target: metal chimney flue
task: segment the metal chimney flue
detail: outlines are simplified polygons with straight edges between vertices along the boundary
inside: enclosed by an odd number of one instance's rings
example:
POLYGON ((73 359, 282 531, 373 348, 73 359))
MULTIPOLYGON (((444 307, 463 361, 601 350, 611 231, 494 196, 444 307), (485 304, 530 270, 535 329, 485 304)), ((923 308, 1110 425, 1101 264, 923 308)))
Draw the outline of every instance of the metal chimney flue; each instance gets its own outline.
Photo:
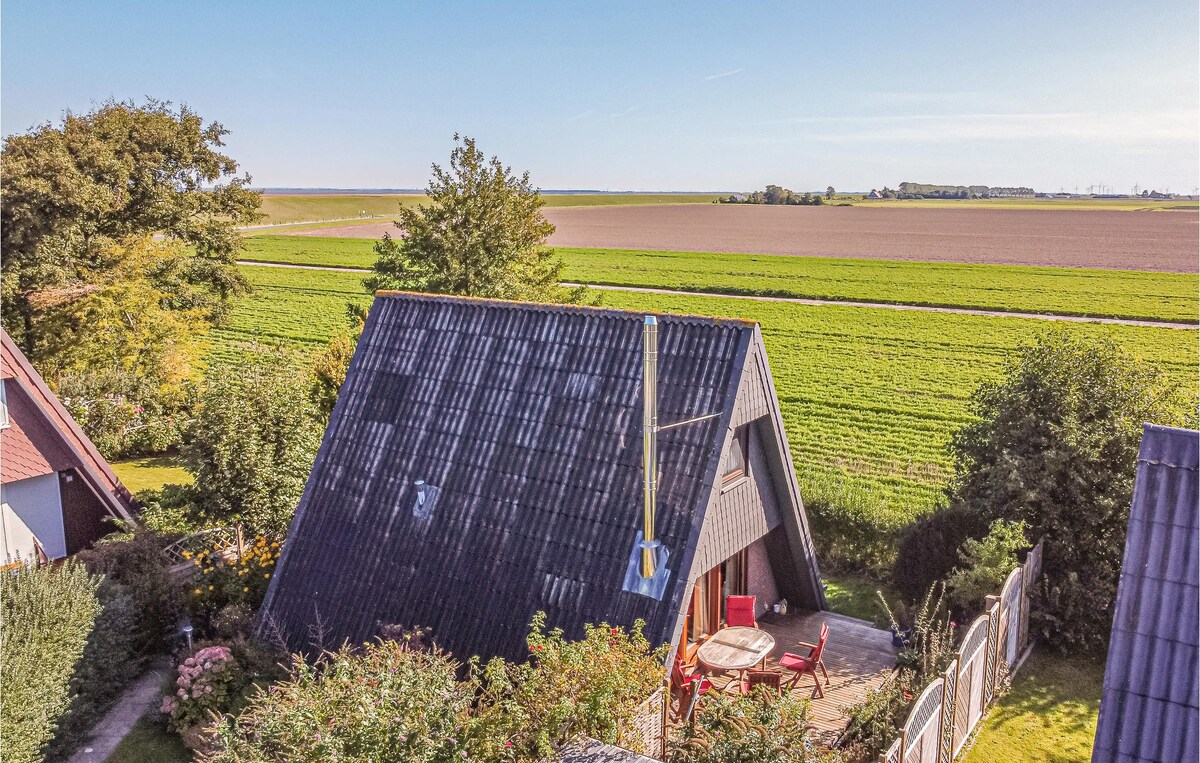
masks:
POLYGON ((656 538, 655 528, 657 489, 657 436, 659 429, 657 411, 657 377, 658 343, 657 320, 654 316, 646 316, 643 325, 643 459, 643 509, 642 528, 637 532, 624 579, 623 590, 661 600, 671 573, 666 565, 669 557, 668 549, 656 538))
POLYGON ((645 316, 643 332, 643 470, 644 474, 643 507, 643 545, 641 557, 640 573, 643 578, 652 578, 656 571, 655 536, 657 457, 657 358, 658 352, 657 319, 653 316, 645 316))

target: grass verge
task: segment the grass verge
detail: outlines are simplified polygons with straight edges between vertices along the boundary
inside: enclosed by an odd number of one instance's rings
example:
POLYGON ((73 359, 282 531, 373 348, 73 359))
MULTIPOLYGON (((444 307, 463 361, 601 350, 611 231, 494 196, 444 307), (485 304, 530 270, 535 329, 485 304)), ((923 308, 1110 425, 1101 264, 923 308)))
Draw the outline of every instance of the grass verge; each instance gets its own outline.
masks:
POLYGON ((1103 680, 1104 665, 1102 661, 1079 657, 1064 657, 1046 650, 1037 650, 1032 654, 1015 679, 1011 690, 998 701, 982 725, 963 763, 1085 763, 1090 760, 1096 730, 1103 680))
POLYGON ((142 718, 108 758, 106 763, 192 763, 193 755, 183 744, 177 735, 171 733, 160 719, 151 715, 142 718))

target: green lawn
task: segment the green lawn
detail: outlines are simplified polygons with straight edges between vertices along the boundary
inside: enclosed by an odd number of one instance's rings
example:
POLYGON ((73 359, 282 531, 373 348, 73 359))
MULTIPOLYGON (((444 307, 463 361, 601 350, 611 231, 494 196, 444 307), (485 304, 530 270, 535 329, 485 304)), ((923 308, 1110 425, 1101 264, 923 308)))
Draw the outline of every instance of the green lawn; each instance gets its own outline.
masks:
MULTIPOLYGON (((332 194, 328 195, 308 194, 268 194, 263 196, 262 211, 266 217, 259 224, 268 224, 354 218, 364 214, 368 216, 385 216, 395 214, 400 205, 409 206, 421 203, 426 197, 422 194, 332 194)), ((638 193, 634 194, 543 194, 547 207, 709 203, 720 197, 716 194, 665 194, 638 193)))
MULTIPOLYGON (((575 282, 747 295, 795 297, 828 300, 959 307, 1004 311, 1112 317, 1197 323, 1198 315, 1196 295, 1200 288, 1200 276, 1188 274, 1065 268, 886 261, 743 254, 557 248, 567 266, 563 278, 575 282)), ((248 240, 242 258, 266 262, 370 268, 375 261, 372 239, 258 236, 248 240)))
MULTIPOLYGON (((720 298, 605 292, 603 305, 630 310, 687 313, 751 319, 761 323, 791 449, 806 494, 815 494, 830 483, 867 493, 878 503, 881 520, 896 527, 931 509, 951 471, 947 448, 952 433, 969 420, 968 397, 980 383, 997 378, 1014 349, 1050 327, 1044 320, 928 313, 838 306, 813 306, 720 298)), ((346 303, 369 304, 371 299, 361 288, 361 274, 246 266, 241 269, 255 286, 255 294, 238 302, 226 325, 212 333, 215 356, 236 360, 248 341, 279 341, 308 354, 320 348, 345 325, 346 303)), ((1172 377, 1193 390, 1198 356, 1195 331, 1158 328, 1075 324, 1071 330, 1090 336, 1109 336, 1129 350, 1164 368, 1172 377)))
POLYGON ((159 718, 152 715, 142 718, 133 729, 121 742, 115 751, 108 758, 106 763, 192 763, 193 755, 182 743, 178 736, 168 731, 159 718))
POLYGON ((183 468, 179 457, 170 455, 162 455, 152 457, 127 459, 110 463, 114 471, 130 492, 136 494, 145 490, 159 490, 164 484, 191 484, 192 476, 183 468))
POLYGON ((1010 692, 999 700, 983 723, 964 763, 1085 763, 1090 760, 1096 730, 1103 680, 1104 662, 1080 658, 1066 658, 1049 651, 1038 650, 1032 655, 1017 675, 1010 692))
POLYGON ((824 574, 822 578, 825 585, 826 602, 830 611, 874 623, 876 627, 885 628, 889 625, 887 615, 883 611, 877 595, 881 590, 889 602, 896 602, 900 597, 889 586, 867 578, 852 575, 824 574))

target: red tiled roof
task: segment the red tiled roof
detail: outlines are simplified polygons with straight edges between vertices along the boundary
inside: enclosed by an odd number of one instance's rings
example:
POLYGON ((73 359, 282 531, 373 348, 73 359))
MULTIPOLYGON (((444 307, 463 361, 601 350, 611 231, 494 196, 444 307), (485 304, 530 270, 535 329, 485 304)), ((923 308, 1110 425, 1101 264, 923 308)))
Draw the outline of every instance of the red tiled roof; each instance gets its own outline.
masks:
POLYGON ((11 426, 0 433, 0 473, 4 484, 29 476, 38 476, 75 467, 94 493, 113 514, 126 520, 132 520, 136 510, 136 502, 95 447, 6 332, 0 331, 3 351, 0 355, 0 376, 4 378, 11 426))

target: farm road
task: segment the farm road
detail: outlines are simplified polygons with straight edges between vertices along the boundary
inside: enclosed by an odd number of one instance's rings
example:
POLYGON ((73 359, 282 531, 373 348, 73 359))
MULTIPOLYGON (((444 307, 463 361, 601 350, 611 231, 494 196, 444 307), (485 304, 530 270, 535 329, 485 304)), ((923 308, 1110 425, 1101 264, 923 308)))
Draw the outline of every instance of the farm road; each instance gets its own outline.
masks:
MULTIPOLYGON (((1023 318, 1056 321, 1164 328, 1183 330, 1196 330, 1200 327, 1195 324, 1129 319, 1047 314, 890 303, 813 299, 794 297, 780 297, 703 292, 614 285, 585 284, 590 288, 602 291, 618 291, 679 296, 688 296, 800 304, 811 306, 838 306, 998 317, 1023 318)), ((362 268, 279 263, 246 260, 239 260, 237 264, 295 269, 342 272, 367 273, 372 271, 362 268)), ((563 286, 572 287, 582 285, 574 282, 562 282, 563 286)))

